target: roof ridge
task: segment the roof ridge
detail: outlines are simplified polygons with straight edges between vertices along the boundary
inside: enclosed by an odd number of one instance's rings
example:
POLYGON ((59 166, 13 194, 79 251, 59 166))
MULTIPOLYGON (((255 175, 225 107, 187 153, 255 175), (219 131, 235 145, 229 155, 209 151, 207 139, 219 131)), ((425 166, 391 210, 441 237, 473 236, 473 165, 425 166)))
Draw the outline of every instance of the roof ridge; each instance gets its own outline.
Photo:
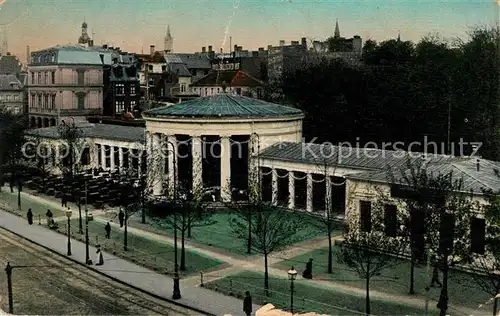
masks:
POLYGON ((490 186, 485 183, 474 176, 468 172, 468 171, 461 168, 456 165, 456 163, 452 162, 454 163, 450 163, 451 166, 457 169, 463 173, 467 175, 473 179, 474 179, 474 182, 472 183, 476 182, 480 183, 486 187, 490 188, 490 186))

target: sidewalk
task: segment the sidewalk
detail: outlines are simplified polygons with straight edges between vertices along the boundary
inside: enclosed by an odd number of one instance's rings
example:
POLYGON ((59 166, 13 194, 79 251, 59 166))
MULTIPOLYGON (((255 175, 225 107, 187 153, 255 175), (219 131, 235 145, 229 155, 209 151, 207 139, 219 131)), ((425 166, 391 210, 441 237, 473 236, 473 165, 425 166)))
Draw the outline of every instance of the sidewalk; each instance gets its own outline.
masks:
MULTIPOLYGON (((103 266, 97 266, 93 265, 92 268, 110 277, 121 281, 156 295, 167 299, 171 299, 173 287, 173 280, 169 277, 149 270, 104 252, 104 258, 105 262, 103 266)), ((235 316, 242 314, 242 300, 188 284, 183 285, 181 279, 181 290, 182 298, 176 301, 182 304, 216 315, 220 315, 231 314, 235 316)), ((62 255, 66 255, 67 249, 67 240, 66 236, 59 234, 44 227, 35 224, 30 226, 25 219, 12 214, 0 209, 0 226, 27 239, 52 250, 62 255)), ((75 240, 71 240, 73 259, 81 263, 85 263, 85 244, 75 240)), ((91 258, 95 261, 96 248, 90 246, 90 252, 91 258)), ((253 311, 257 310, 260 306, 254 306, 253 311)))

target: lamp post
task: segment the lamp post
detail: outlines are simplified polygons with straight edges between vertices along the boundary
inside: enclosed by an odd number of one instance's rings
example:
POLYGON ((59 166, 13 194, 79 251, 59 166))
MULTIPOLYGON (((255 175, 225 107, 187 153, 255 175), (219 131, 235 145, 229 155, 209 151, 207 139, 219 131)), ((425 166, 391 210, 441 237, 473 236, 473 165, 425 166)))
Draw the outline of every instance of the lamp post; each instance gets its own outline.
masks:
POLYGON ((290 310, 293 315, 293 304, 294 286, 294 280, 296 279, 297 273, 297 272, 292 265, 291 270, 288 270, 288 274, 290 282, 291 282, 290 287, 291 292, 290 303, 290 310))
POLYGON ((86 264, 88 265, 92 265, 92 262, 90 258, 89 251, 89 242, 88 223, 88 203, 87 198, 88 194, 87 189, 87 183, 85 180, 85 246, 86 260, 86 264))
POLYGON ((67 247, 67 255, 70 256, 72 255, 71 250, 71 231, 70 227, 71 223, 70 221, 72 213, 73 212, 69 211, 70 210, 66 211, 66 215, 68 220, 67 225, 67 232, 68 236, 67 247))
POLYGON ((172 298, 176 300, 181 298, 180 287, 178 257, 177 231, 177 212, 178 194, 177 182, 176 157, 177 152, 175 146, 171 141, 167 141, 167 145, 168 144, 172 146, 174 171, 174 179, 173 183, 174 189, 173 195, 174 203, 174 221, 173 225, 174 231, 174 275, 173 282, 174 280, 173 289, 173 293, 172 298))

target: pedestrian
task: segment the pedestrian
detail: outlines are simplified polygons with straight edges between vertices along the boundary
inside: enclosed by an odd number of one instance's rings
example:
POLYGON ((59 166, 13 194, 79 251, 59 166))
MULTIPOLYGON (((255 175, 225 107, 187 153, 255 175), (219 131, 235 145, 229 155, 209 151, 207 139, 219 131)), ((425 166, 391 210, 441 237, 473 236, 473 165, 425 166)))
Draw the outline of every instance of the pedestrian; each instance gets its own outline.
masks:
POLYGON ((104 262, 102 252, 100 248, 100 245, 97 245, 97 249, 96 254, 97 254, 96 257, 97 255, 96 261, 96 265, 103 265, 104 262))
POLYGON ((106 237, 107 239, 111 239, 110 238, 111 227, 109 222, 108 221, 105 227, 106 237))
POLYGON ((123 227, 124 223, 124 219, 125 215, 123 211, 120 209, 118 216, 119 217, 120 227, 123 227))
POLYGON ((311 257, 308 262, 306 264, 306 268, 302 274, 303 278, 310 279, 312 279, 312 263, 313 259, 311 257))
POLYGON ((440 287, 442 287, 442 284, 439 279, 438 261, 435 258, 434 263, 433 272, 432 274, 431 287, 434 287, 434 284, 436 284, 440 287))
POLYGON ((244 299, 243 306, 243 311, 245 312, 246 316, 250 316, 252 312, 252 298, 249 291, 246 291, 245 294, 246 295, 244 299))
POLYGON ((53 215, 51 211, 50 210, 49 208, 46 213, 47 221, 47 225, 50 226, 52 222, 52 219, 53 215))
POLYGON ((33 223, 33 214, 31 208, 30 208, 27 213, 27 218, 29 225, 32 225, 33 223))
POLYGON ((64 192, 61 197, 61 207, 67 207, 67 200, 66 195, 64 192))

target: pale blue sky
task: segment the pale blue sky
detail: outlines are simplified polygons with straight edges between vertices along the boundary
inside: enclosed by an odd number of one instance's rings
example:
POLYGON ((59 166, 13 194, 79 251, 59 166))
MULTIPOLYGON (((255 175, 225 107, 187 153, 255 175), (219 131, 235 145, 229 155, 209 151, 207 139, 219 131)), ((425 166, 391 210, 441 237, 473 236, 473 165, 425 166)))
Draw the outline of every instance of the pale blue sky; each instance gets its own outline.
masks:
POLYGON ((140 52, 142 47, 148 52, 151 43, 163 50, 163 39, 167 24, 171 26, 175 51, 188 52, 200 50, 202 46, 212 45, 216 49, 221 48, 230 19, 234 14, 224 48, 229 50, 229 36, 232 36, 232 43, 251 49, 278 43, 281 38, 289 42, 306 36, 311 40, 321 40, 333 34, 335 19, 339 19, 341 35, 347 37, 359 35, 365 40, 369 38, 380 40, 396 37, 399 30, 402 38, 416 41, 430 33, 438 33, 445 38, 464 37, 470 28, 477 25, 492 25, 499 20, 499 9, 494 0, 311 0, 144 0, 4 0, 0 0, 0 25, 6 25, 10 51, 24 58, 27 44, 34 50, 61 44, 76 43, 81 31, 80 27, 84 17, 89 25, 89 32, 94 31, 96 43, 109 43, 129 51, 140 52))

